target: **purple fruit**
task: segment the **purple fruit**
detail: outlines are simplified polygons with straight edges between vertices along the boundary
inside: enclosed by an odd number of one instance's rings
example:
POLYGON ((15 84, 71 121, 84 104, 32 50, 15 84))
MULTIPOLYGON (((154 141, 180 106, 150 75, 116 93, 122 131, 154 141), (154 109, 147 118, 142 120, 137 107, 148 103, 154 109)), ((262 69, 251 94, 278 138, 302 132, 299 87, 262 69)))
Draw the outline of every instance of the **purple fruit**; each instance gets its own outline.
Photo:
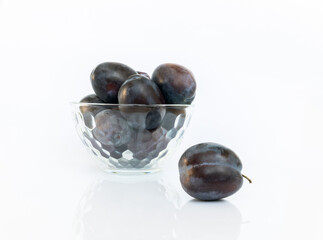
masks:
POLYGON ((129 150, 133 152, 133 157, 139 160, 143 160, 148 158, 147 165, 151 159, 157 157, 160 152, 166 148, 170 140, 166 135, 167 135, 167 131, 163 128, 159 128, 152 132, 144 129, 140 131, 134 131, 133 137, 128 146, 129 150))
POLYGON ((145 124, 145 128, 150 131, 153 131, 158 128, 161 124, 162 117, 161 116, 160 111, 156 109, 149 112, 146 117, 145 124))
POLYGON ((142 106, 120 106, 121 113, 125 116, 130 126, 136 128, 145 128, 148 130, 153 130, 159 127, 162 119, 165 113, 165 109, 162 107, 149 107, 148 105, 165 104, 164 99, 159 89, 155 83, 144 76, 138 74, 130 77, 121 87, 119 91, 118 98, 120 104, 137 104, 146 105, 148 107, 142 106))
POLYGON ((137 74, 130 77, 121 87, 119 91, 118 98, 120 104, 144 104, 148 105, 155 104, 165 104, 164 98, 160 90, 155 83, 148 78, 143 75, 137 74))
POLYGON ((91 76, 91 81, 93 89, 97 96, 105 102, 108 103, 118 103, 118 92, 121 85, 126 81, 129 76, 136 74, 136 71, 132 69, 126 65, 120 63, 114 62, 106 62, 99 65, 92 71, 91 76))
MULTIPOLYGON (((87 105, 85 104, 84 106, 80 106, 80 110, 83 115, 84 122, 87 127, 92 129, 94 125, 94 118, 97 113, 103 110, 103 106, 97 105, 87 105)), ((104 103, 103 101, 94 94, 90 94, 82 99, 80 102, 83 103, 104 103)))
POLYGON ((243 183, 243 175, 241 174, 242 164, 237 155, 231 150, 225 147, 215 143, 202 143, 191 147, 185 151, 180 159, 179 164, 180 181, 184 190, 193 197, 200 200, 218 200, 230 196, 239 190, 243 183))
MULTIPOLYGON (((80 103, 104 103, 103 101, 94 94, 91 94, 81 99, 80 103)), ((96 113, 102 109, 101 107, 97 106, 81 106, 80 109, 82 113, 89 112, 91 112, 96 113)))
POLYGON ((94 137, 102 144, 107 145, 111 145, 115 147, 121 146, 121 145, 126 143, 130 140, 131 136, 131 132, 127 123, 118 111, 116 110, 107 109, 102 111, 96 115, 95 120, 96 127, 93 131, 94 137))
POLYGON ((196 86, 196 82, 194 77, 191 71, 184 67, 180 65, 170 63, 166 63, 159 66, 154 71, 152 76, 152 80, 157 84, 165 98, 165 102, 168 104, 191 104, 195 97, 196 86))

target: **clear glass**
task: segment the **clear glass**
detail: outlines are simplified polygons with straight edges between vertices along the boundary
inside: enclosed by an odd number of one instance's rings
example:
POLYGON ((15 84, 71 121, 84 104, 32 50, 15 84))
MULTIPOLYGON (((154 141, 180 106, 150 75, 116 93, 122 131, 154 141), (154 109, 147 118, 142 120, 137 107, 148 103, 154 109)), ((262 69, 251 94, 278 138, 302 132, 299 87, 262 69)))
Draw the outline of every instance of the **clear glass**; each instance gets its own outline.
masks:
POLYGON ((185 130, 189 124, 193 109, 192 105, 167 104, 163 105, 102 104, 90 103, 71 103, 73 115, 78 135, 91 154, 95 155, 104 171, 118 173, 144 173, 155 172, 160 170, 165 159, 169 158, 174 151, 182 141, 185 130))

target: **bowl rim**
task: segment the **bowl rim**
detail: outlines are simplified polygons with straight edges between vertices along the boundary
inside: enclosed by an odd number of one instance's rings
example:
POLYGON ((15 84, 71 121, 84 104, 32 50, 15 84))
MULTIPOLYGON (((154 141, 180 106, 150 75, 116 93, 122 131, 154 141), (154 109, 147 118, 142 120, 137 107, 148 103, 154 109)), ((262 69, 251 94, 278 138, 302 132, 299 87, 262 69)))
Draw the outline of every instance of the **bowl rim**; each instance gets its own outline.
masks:
POLYGON ((181 107, 185 108, 190 107, 194 107, 194 105, 192 104, 150 104, 152 105, 144 104, 128 104, 110 103, 91 103, 73 102, 68 103, 73 106, 108 106, 115 107, 119 106, 136 107, 174 107, 181 107))

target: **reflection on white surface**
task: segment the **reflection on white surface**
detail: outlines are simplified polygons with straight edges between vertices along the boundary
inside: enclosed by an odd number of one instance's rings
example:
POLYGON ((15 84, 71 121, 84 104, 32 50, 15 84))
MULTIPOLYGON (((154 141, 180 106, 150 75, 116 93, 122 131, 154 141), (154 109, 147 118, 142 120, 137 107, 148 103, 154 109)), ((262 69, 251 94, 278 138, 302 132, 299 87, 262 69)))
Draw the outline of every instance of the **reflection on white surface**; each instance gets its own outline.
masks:
POLYGON ((192 239, 205 240, 212 239, 231 240, 235 240, 239 237, 242 218, 239 210, 232 204, 226 200, 214 202, 204 202, 192 200, 180 205, 180 198, 176 190, 168 180, 158 174, 134 176, 126 176, 110 175, 99 177, 96 181, 85 193, 80 201, 75 219, 73 231, 73 240, 130 239, 157 239, 188 240, 192 239))
POLYGON ((198 240, 212 240, 216 239, 223 240, 235 240, 239 238, 240 230, 242 219, 240 212, 233 204, 225 200, 213 202, 203 202, 194 200, 190 200, 184 205, 176 215, 175 229, 176 239, 181 240, 195 239, 198 240))
POLYGON ((82 198, 78 207, 74 227, 74 239, 90 240, 113 239, 174 239, 174 233, 173 228, 175 220, 176 204, 176 199, 174 200, 171 195, 172 190, 164 184, 165 181, 159 179, 158 174, 143 176, 108 176, 99 178, 87 191, 82 198))

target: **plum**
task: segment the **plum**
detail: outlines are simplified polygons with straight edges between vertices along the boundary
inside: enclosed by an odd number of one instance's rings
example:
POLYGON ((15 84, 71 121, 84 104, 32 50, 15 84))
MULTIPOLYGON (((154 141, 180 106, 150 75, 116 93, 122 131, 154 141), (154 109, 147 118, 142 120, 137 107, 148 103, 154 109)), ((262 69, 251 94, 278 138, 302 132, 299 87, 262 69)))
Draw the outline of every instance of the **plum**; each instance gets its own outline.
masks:
POLYGON ((150 131, 152 131, 158 128, 161 124, 161 122, 162 118, 159 110, 158 109, 154 109, 154 110, 149 111, 146 117, 145 124, 145 128, 150 131))
POLYGON ((100 103, 97 105, 88 105, 80 106, 80 110, 83 116, 84 122, 86 126, 92 129, 94 125, 94 118, 97 113, 103 110, 103 106, 100 106, 99 104, 104 102, 94 94, 90 94, 83 98, 80 102, 83 103, 100 103))
POLYGON ((118 103, 118 92, 121 85, 125 82, 128 77, 137 73, 136 71, 124 64, 115 62, 106 62, 98 65, 92 72, 90 77, 93 89, 97 96, 105 102, 108 103, 118 103))
POLYGON ((131 132, 128 125, 126 121, 117 110, 110 109, 106 109, 97 114, 95 118, 96 127, 94 128, 93 133, 94 137, 102 144, 107 145, 111 145, 115 147, 121 146, 129 141, 131 137, 131 132))
POLYGON ((134 131, 133 137, 129 143, 128 145, 129 149, 129 150, 133 152, 133 157, 141 161, 144 160, 146 161, 140 165, 144 166, 144 164, 148 164, 151 159, 157 157, 160 152, 166 148, 170 140, 167 136, 167 132, 165 129, 161 128, 157 128, 156 130, 152 132, 144 129, 139 131, 134 131))
POLYGON ((135 74, 128 79, 122 85, 119 90, 118 99, 120 104, 144 104, 148 105, 155 104, 164 104, 165 102, 164 98, 160 90, 155 83, 145 76, 140 74, 135 74))
POLYGON ((218 200, 230 196, 239 190, 243 183, 243 176, 251 182, 247 177, 241 174, 242 164, 237 155, 231 150, 219 144, 207 142, 195 145, 186 150, 180 159, 179 164, 180 181, 183 188, 188 194, 197 199, 202 200, 218 200))
MULTIPOLYGON (((104 103, 103 101, 94 94, 90 94, 80 100, 80 103, 104 103)), ((88 112, 92 112, 94 113, 102 109, 98 106, 80 106, 80 109, 82 113, 88 112)))
POLYGON ((156 84, 148 78, 143 75, 138 74, 132 76, 121 86, 119 91, 118 98, 120 104, 136 104, 147 105, 147 107, 143 106, 120 106, 120 110, 127 120, 130 126, 137 128, 145 128, 148 130, 154 130, 160 126, 163 117, 165 113, 165 109, 162 107, 157 107, 155 106, 149 107, 149 105, 163 104, 165 103, 164 98, 162 94, 156 84))
POLYGON ((152 75, 152 80, 157 84, 161 91, 164 97, 167 104, 191 104, 195 97, 196 87, 196 82, 194 77, 191 71, 184 67, 180 65, 171 63, 162 64, 155 69, 152 75))

